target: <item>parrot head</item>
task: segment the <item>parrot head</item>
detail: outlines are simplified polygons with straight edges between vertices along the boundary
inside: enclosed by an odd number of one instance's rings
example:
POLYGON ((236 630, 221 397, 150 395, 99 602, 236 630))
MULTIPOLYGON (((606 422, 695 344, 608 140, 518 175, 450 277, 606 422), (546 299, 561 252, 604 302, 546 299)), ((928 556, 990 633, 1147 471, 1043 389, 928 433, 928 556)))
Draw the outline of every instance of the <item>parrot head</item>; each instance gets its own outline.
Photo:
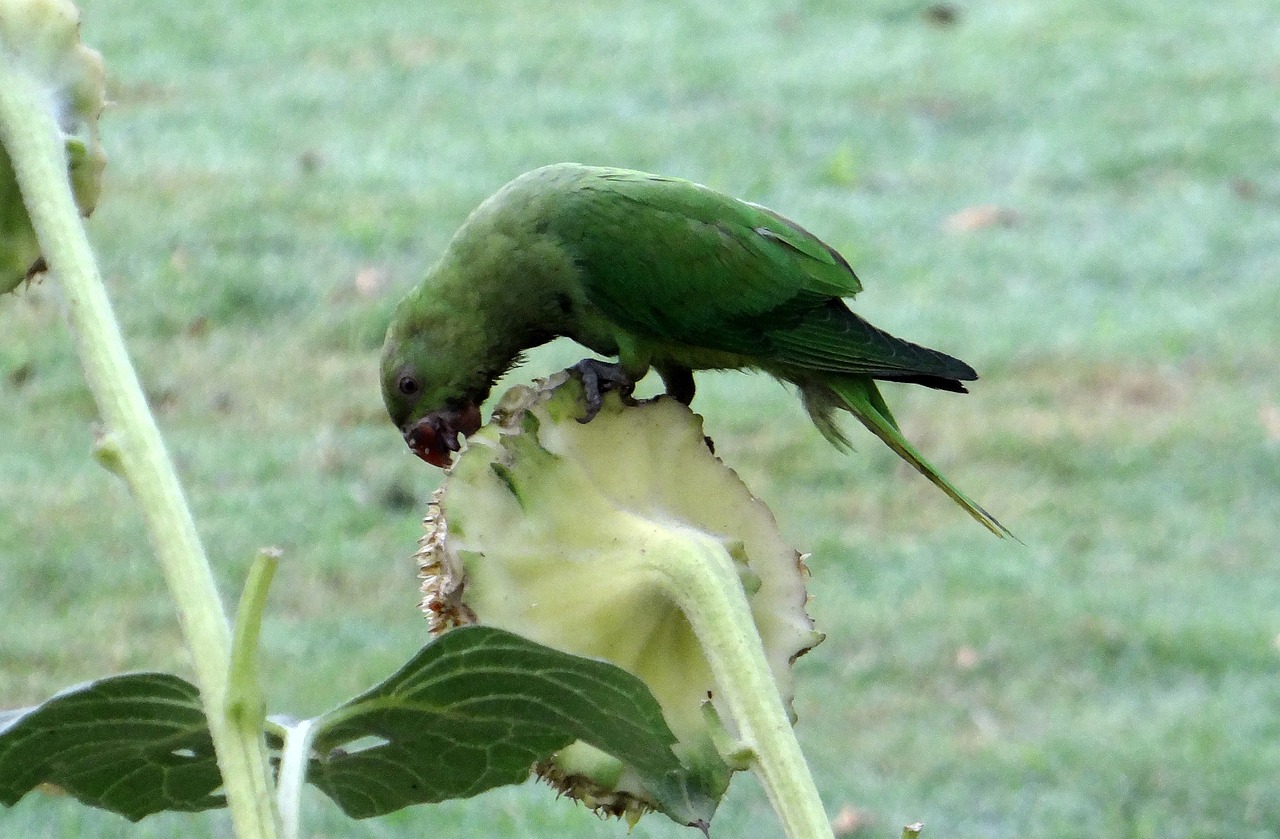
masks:
POLYGON ((452 453, 460 449, 459 435, 470 436, 482 425, 480 407, 492 385, 491 377, 472 371, 456 353, 451 351, 450 329, 436 329, 420 318, 404 318, 397 316, 388 331, 381 362, 381 387, 384 403, 392 421, 398 427, 411 451, 429 464, 442 468, 450 466, 452 453))

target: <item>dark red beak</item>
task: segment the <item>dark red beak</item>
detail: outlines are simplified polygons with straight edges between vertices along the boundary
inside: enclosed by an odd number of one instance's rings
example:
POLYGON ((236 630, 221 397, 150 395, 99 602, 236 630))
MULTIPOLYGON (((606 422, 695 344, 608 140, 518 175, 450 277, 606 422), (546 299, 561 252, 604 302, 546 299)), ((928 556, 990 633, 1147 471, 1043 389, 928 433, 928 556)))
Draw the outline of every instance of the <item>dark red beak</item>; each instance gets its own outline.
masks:
POLYGON ((431 465, 441 468, 450 467, 452 453, 460 449, 459 435, 470 436, 483 424, 478 406, 469 403, 461 408, 453 409, 448 408, 426 415, 416 423, 403 430, 404 439, 413 453, 431 465))

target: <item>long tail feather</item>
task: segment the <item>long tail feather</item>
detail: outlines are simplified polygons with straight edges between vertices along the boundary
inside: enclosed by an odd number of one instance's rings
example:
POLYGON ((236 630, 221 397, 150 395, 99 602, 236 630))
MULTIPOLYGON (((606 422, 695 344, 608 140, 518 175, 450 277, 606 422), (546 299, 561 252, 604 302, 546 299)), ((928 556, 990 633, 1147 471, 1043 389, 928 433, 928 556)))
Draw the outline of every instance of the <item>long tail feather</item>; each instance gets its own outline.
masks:
POLYGON ((1006 536, 1016 539, 1011 532, 990 514, 960 491, 936 470, 903 436, 873 380, 861 377, 842 377, 829 380, 827 384, 840 400, 841 404, 896 453, 920 472, 964 509, 976 520, 994 534, 1002 538, 1006 536))

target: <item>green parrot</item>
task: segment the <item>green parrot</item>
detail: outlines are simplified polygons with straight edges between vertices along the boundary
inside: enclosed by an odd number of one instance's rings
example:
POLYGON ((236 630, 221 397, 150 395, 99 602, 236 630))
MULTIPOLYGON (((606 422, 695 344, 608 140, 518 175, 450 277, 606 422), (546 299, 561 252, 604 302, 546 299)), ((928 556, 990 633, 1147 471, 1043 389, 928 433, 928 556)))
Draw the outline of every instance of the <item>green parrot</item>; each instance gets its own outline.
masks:
POLYGON ((482 423, 479 409, 498 377, 520 361, 522 352, 563 335, 601 355, 618 357, 616 365, 589 358, 576 365, 587 391, 587 422, 599 408, 602 390, 617 389, 625 395, 652 368, 658 371, 669 395, 687 404, 694 398, 693 369, 755 369, 795 385, 815 426, 837 449, 848 450, 848 441, 833 419, 837 410, 846 410, 992 532, 1003 537, 1007 529, 943 477, 904 437, 874 381, 906 382, 962 394, 976 371, 956 358, 892 337, 852 312, 842 299, 861 292, 861 284, 844 257, 800 226, 770 210, 689 181, 628 170, 565 163, 533 170, 510 182, 473 211, 424 280, 397 305, 388 330, 381 360, 381 387, 387 410, 413 452, 432 465, 447 467, 462 435, 473 434, 482 423))

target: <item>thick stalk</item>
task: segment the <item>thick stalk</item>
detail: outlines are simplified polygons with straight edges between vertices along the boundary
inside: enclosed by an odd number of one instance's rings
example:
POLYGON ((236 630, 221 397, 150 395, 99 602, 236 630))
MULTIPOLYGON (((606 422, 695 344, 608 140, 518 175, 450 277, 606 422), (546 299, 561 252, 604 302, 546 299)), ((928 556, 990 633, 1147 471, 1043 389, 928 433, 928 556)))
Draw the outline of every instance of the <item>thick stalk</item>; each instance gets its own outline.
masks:
POLYGON ((636 544, 644 545, 643 556, 659 577, 664 591, 682 611, 699 640, 717 685, 717 697, 725 702, 743 747, 790 839, 830 839, 833 833, 774 679, 733 559, 720 541, 692 529, 666 527, 646 522, 636 525, 646 531, 636 544))
POLYGON ((161 564, 193 662, 236 832, 243 839, 277 836, 277 821, 266 768, 266 751, 262 731, 236 725, 227 708, 231 638, 213 578, 181 488, 127 354, 70 189, 63 141, 52 114, 53 103, 43 88, 21 72, 0 51, 0 140, 8 151, 45 259, 64 287, 67 313, 86 378, 108 431, 113 455, 141 508, 152 546, 161 564))

